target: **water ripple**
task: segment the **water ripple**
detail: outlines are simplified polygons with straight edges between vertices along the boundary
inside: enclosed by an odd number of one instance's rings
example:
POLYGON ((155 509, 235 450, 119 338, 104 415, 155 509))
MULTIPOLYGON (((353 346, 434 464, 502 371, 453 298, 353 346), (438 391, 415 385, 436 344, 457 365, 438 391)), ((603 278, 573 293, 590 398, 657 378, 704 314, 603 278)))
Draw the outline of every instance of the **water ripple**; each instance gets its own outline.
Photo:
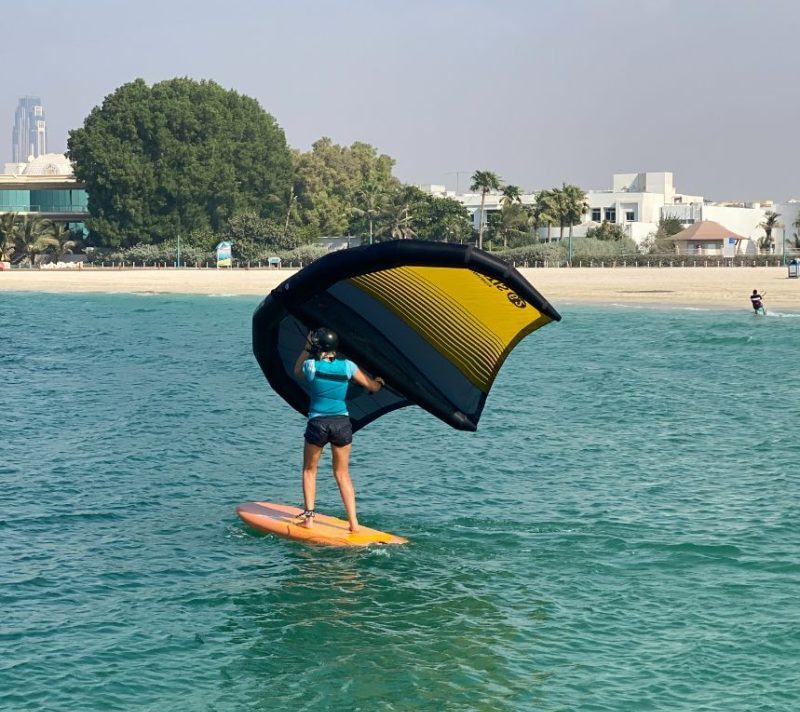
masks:
MULTIPOLYGON (((0 608, 0 707, 7 709, 155 710, 587 710, 796 710, 800 705, 800 616, 796 602, 800 573, 798 445, 793 428, 800 419, 794 319, 758 320, 730 313, 568 307, 564 320, 525 340, 509 359, 492 392, 478 434, 457 433, 414 409, 391 414, 357 435, 352 467, 363 522, 410 537, 408 546, 350 551, 310 548, 251 532, 232 513, 237 502, 256 498, 298 502, 302 420, 268 390, 250 352, 250 318, 255 300, 161 296, 5 294, 0 324, 4 385, 0 398, 6 417, 0 464, 0 608), (750 372, 759 363, 788 364, 781 380, 750 372)), ((342 513, 328 458, 322 461, 317 507, 342 513)))

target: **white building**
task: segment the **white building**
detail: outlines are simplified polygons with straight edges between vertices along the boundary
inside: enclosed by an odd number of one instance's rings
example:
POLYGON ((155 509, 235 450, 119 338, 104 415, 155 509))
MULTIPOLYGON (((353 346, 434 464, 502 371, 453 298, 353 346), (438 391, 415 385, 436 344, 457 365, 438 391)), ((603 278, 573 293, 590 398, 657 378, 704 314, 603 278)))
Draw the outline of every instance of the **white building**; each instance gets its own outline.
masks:
MULTIPOLYGON (((749 203, 715 203, 705 200, 702 196, 679 193, 675 190, 672 172, 644 172, 637 173, 613 174, 612 188, 586 191, 588 210, 581 224, 573 227, 572 233, 574 237, 584 236, 589 229, 605 221, 622 225, 629 236, 639 245, 655 231, 661 218, 677 217, 685 227, 701 221, 713 220, 736 234, 747 236, 748 240, 740 245, 740 252, 757 253, 759 242, 765 235, 762 225, 767 211, 774 210, 782 214, 781 222, 784 227, 772 235, 776 245, 782 244, 796 232, 800 235, 800 229, 792 227, 800 212, 800 201, 775 206, 769 201, 749 203)), ((477 193, 455 193, 440 185, 418 186, 429 194, 456 199, 470 211, 474 225, 478 227, 481 196, 477 193)), ((484 213, 500 210, 501 192, 486 195, 484 213)), ((522 204, 535 205, 536 191, 522 194, 522 204)), ((553 226, 552 235, 558 237, 558 226, 553 226)), ((545 228, 540 231, 541 237, 547 233, 545 228)))
POLYGON ((776 254, 789 254, 794 257, 798 254, 798 248, 794 246, 798 238, 800 238, 800 228, 797 224, 800 219, 800 200, 790 200, 784 203, 778 203, 774 205, 773 209, 779 216, 778 220, 779 224, 777 230, 773 232, 776 254))
MULTIPOLYGON (((647 172, 643 173, 613 174, 611 190, 587 190, 587 200, 589 209, 585 219, 593 224, 605 221, 625 226, 626 233, 639 244, 656 229, 664 207, 699 201, 703 202, 702 196, 693 196, 677 193, 673 183, 673 174, 669 172, 647 172)), ((579 235, 585 234, 586 229, 579 230, 575 228, 572 234, 579 235)))

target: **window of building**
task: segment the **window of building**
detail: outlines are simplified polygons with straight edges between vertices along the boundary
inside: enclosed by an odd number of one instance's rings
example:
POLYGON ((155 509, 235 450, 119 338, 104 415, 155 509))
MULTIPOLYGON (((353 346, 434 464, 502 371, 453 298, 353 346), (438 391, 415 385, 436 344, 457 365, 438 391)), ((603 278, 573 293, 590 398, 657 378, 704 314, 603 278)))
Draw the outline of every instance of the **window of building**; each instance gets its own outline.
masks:
POLYGON ((595 222, 601 222, 602 218, 602 212, 601 208, 591 208, 591 220, 595 222))
POLYGON ((605 208, 605 220, 612 223, 616 223, 616 208, 605 208))
POLYGON ((631 222, 635 221, 635 211, 633 210, 626 210, 625 214, 625 218, 627 222, 631 222))

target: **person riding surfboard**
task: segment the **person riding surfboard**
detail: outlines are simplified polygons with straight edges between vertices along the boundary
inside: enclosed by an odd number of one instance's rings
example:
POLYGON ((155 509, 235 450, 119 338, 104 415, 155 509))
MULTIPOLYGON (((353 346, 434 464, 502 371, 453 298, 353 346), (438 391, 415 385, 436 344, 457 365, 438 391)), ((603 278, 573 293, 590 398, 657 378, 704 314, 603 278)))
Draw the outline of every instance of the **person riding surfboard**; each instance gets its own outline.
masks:
POLYGON ((304 349, 298 357, 294 367, 294 377, 309 382, 310 402, 307 425, 304 436, 303 467, 303 480, 304 512, 299 516, 302 525, 311 528, 313 524, 318 463, 324 446, 331 443, 333 472, 347 515, 351 532, 359 531, 356 509, 355 492, 349 472, 349 460, 353 435, 351 422, 345 400, 350 379, 372 393, 379 391, 385 382, 379 377, 373 379, 360 370, 354 362, 337 356, 339 338, 335 332, 323 326, 308 334, 304 349))
POLYGON ((754 310, 754 313, 757 314, 761 313, 765 315, 766 313, 765 307, 763 305, 763 296, 755 288, 750 296, 751 304, 754 310))

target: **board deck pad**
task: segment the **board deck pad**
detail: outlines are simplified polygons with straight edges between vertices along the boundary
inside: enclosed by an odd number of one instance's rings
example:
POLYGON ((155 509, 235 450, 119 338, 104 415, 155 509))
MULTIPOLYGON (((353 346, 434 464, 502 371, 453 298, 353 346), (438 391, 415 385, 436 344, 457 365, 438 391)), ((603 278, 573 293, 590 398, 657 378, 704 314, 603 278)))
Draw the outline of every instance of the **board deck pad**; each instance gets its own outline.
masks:
POLYGON ((376 544, 405 544, 408 540, 395 535, 366 527, 362 525, 357 533, 350 532, 348 521, 317 513, 314 519, 314 526, 310 528, 301 525, 299 517, 304 511, 300 508, 282 504, 267 502, 247 502, 237 506, 237 514, 245 523, 262 532, 315 544, 338 546, 366 546, 376 544))

